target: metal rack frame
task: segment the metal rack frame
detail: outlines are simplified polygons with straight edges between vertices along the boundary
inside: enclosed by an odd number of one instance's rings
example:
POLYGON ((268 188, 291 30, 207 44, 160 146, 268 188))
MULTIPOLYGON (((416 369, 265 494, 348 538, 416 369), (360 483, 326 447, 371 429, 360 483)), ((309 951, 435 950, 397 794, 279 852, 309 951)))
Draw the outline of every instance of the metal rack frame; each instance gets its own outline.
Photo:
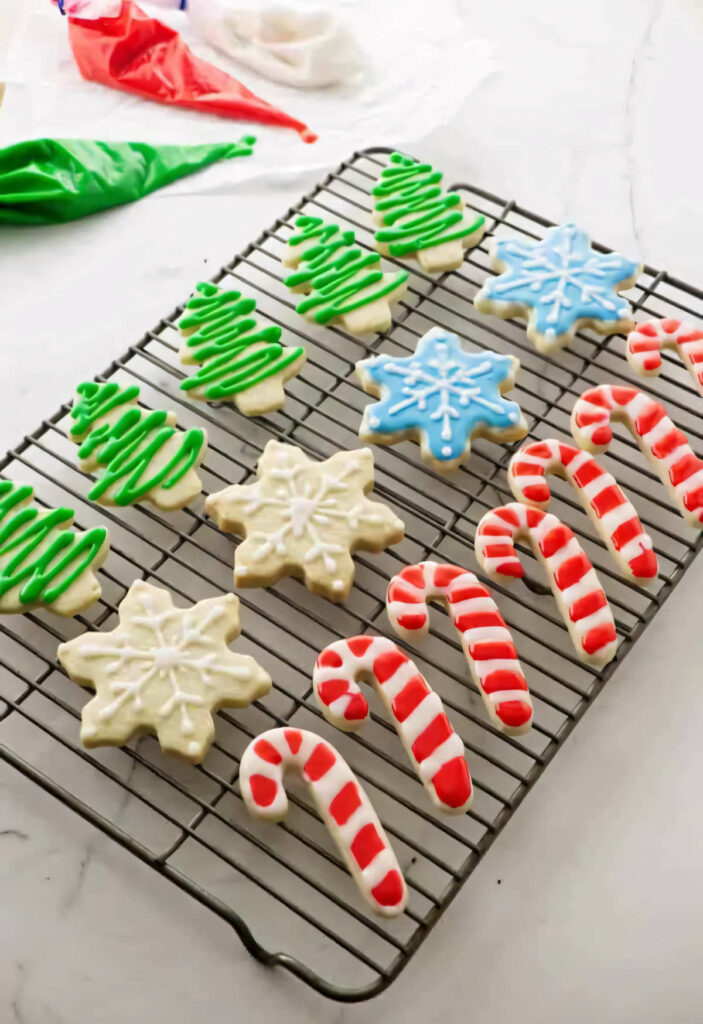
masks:
MULTIPOLYGON (((515 447, 478 442, 470 463, 443 481, 423 466, 412 443, 374 450, 377 467, 375 497, 390 504, 406 522, 406 539, 390 552, 358 556, 357 580, 348 604, 341 608, 309 594, 298 580, 283 580, 268 590, 239 590, 244 631, 238 648, 254 653, 275 679, 272 693, 246 710, 218 714, 216 743, 202 766, 184 766, 161 754, 154 739, 146 736, 122 748, 87 751, 79 745, 78 722, 86 694, 67 679, 55 659, 56 644, 87 628, 112 627, 119 602, 133 579, 142 576, 170 589, 179 604, 231 587, 232 541, 203 516, 201 503, 170 516, 142 506, 116 512, 87 502, 88 479, 78 471, 66 432, 67 403, 1 460, 2 476, 35 484, 39 504, 73 506, 78 527, 102 523, 111 527, 112 553, 101 571, 102 599, 80 616, 67 621, 42 611, 0 620, 0 758, 230 924, 250 952, 265 964, 281 966, 326 996, 343 1001, 364 1000, 382 991, 399 975, 692 561, 703 540, 680 519, 629 436, 621 432, 604 460, 627 489, 655 541, 661 572, 649 591, 622 580, 567 485, 555 480, 551 508, 575 530, 595 564, 613 607, 620 644, 617 659, 600 672, 580 662, 529 551, 523 553, 528 575, 515 589, 489 584, 511 629, 535 699, 535 724, 527 737, 504 737, 488 722, 449 619, 433 611, 430 637, 410 653, 441 695, 466 748, 476 790, 475 806, 461 818, 444 818, 428 801, 379 705, 374 705, 371 724, 359 734, 339 734, 323 720, 312 696, 310 674, 317 652, 331 640, 368 630, 390 636, 383 600, 388 579, 405 565, 428 558, 457 562, 477 572, 471 539, 484 511, 511 498, 503 472, 515 447), (366 910, 302 788, 291 787, 291 815, 275 827, 248 818, 237 787, 240 752, 258 731, 287 723, 316 729, 340 749, 369 792, 402 864, 412 898, 401 919, 381 922, 366 910)), ((362 247, 372 245, 369 191, 391 148, 377 147, 353 154, 213 278, 256 295, 261 315, 307 346, 308 361, 299 377, 288 383, 286 408, 252 422, 229 406, 192 403, 177 386, 186 373, 177 362, 179 307, 95 379, 116 377, 141 384, 143 404, 175 407, 181 425, 204 424, 210 432, 210 450, 203 469, 205 493, 252 477, 262 445, 271 437, 294 442, 316 458, 353 445, 366 397, 352 377, 355 361, 380 349, 406 355, 432 323, 457 331, 466 345, 512 352, 523 361, 514 396, 524 407, 532 439, 568 433, 568 412, 582 389, 604 380, 632 380, 621 339, 582 332, 571 349, 549 358, 538 355, 526 338, 523 324, 477 315, 470 300, 489 271, 486 242, 467 253, 461 270, 432 279, 413 266, 407 298, 395 308, 393 327, 369 341, 351 337, 336 328, 311 326, 294 312, 294 302, 281 283, 280 252, 296 215, 303 209, 352 226, 362 247)), ((631 303, 641 314, 703 317, 703 291, 646 266, 631 303)), ((639 384, 662 400, 699 450, 703 439, 698 412, 703 406, 683 367, 667 354, 662 377, 639 384)), ((487 219, 487 231, 538 238, 552 222, 481 189, 463 183, 453 187, 487 219)))

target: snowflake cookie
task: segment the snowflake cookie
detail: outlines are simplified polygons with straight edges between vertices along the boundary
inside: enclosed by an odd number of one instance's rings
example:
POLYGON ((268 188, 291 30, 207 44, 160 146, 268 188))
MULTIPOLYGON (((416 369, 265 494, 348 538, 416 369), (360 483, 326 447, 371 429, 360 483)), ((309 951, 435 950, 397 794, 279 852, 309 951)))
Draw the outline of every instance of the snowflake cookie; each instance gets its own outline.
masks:
POLYGON ((301 576, 309 590, 339 602, 346 598, 353 582, 354 568, 351 553, 358 549, 378 551, 401 540, 405 526, 388 507, 364 497, 373 487, 373 456, 369 449, 339 452, 323 462, 313 462, 299 448, 272 440, 268 442, 258 463, 257 480, 254 484, 233 485, 209 497, 206 502, 206 513, 214 517, 220 529, 246 535, 235 551, 235 583, 241 586, 268 586, 284 575, 301 576))
POLYGON ((527 432, 527 425, 518 404, 503 398, 502 394, 513 387, 519 363, 515 357, 482 350, 474 353, 465 352, 457 336, 438 328, 433 328, 419 340, 414 356, 394 357, 383 354, 357 363, 356 370, 365 391, 382 399, 365 409, 359 435, 363 441, 387 445, 407 439, 420 440, 422 460, 437 471, 447 472, 455 469, 470 456, 472 436, 482 437, 499 442, 508 442, 524 437, 527 432))
POLYGON ((490 247, 493 268, 501 275, 486 281, 474 300, 477 310, 504 318, 519 316, 528 320, 527 335, 541 353, 549 353, 564 347, 581 327, 590 327, 602 334, 625 332, 633 327, 630 304, 617 293, 632 287, 643 267, 615 253, 599 253, 592 249, 587 234, 571 222, 549 230, 541 242, 525 242, 515 239, 493 240, 490 247))
POLYGON ((226 646, 240 633, 238 599, 232 593, 201 601, 187 609, 175 608, 168 592, 140 580, 133 583, 119 607, 120 624, 110 633, 89 632, 58 646, 58 659, 72 680, 96 691, 96 696, 85 705, 82 712, 81 739, 86 748, 104 745, 123 746, 135 733, 155 733, 164 752, 177 754, 193 764, 204 759, 215 735, 212 713, 221 707, 243 707, 269 692, 271 678, 252 657, 234 653, 226 646))

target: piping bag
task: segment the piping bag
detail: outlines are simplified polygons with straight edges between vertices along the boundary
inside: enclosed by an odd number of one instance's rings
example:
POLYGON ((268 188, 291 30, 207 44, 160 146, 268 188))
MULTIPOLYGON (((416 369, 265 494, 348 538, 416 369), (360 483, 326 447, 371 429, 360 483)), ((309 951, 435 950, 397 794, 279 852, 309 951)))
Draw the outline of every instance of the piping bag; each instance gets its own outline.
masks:
POLYGON ((238 142, 177 146, 173 145, 155 146, 144 143, 127 143, 47 138, 23 142, 0 149, 0 224, 46 224, 66 222, 115 206, 131 202, 221 159, 250 155, 256 139, 246 135, 238 142))
POLYGON ((164 23, 147 15, 131 0, 125 0, 117 17, 82 18, 69 16, 69 39, 77 65, 84 78, 149 99, 233 118, 292 128, 307 142, 314 142, 317 138, 306 125, 258 97, 232 76, 197 56, 188 48, 178 33, 164 23))

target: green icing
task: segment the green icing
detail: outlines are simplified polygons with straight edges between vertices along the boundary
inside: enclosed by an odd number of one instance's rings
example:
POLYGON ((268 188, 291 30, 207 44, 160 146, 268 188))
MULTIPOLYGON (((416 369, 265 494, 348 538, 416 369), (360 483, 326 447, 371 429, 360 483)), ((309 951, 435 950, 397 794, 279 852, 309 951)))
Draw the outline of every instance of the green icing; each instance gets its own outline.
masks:
POLYGON ((225 291, 211 283, 199 283, 185 307, 185 314, 178 324, 182 330, 196 329, 185 342, 200 368, 181 383, 181 390, 188 391, 202 386, 206 399, 220 400, 253 387, 262 381, 279 373, 304 354, 303 347, 285 348, 280 344, 281 328, 274 325, 259 327, 257 320, 248 314, 255 312, 256 304, 254 299, 244 297, 237 290, 225 291))
POLYGON ((77 457, 82 460, 95 456, 97 464, 105 469, 87 495, 92 500, 97 500, 118 482, 123 481, 111 496, 116 505, 125 506, 140 500, 154 487, 170 489, 196 464, 205 440, 204 431, 195 427, 182 432, 168 422, 168 413, 162 410, 145 411, 133 404, 139 395, 138 386, 122 388, 114 382, 103 383, 85 382, 77 386, 78 398, 72 407, 71 415, 75 422, 71 428, 71 436, 77 440, 87 434, 80 444, 77 457), (158 470, 148 473, 152 461, 177 434, 180 442, 173 454, 158 470), (98 422, 121 405, 127 406, 120 416, 111 422, 98 422))
POLYGON ((28 485, 17 485, 9 481, 0 481, 0 596, 4 595, 20 584, 19 601, 23 604, 43 603, 50 604, 63 594, 90 565, 107 539, 107 530, 102 527, 95 527, 79 535, 63 526, 72 522, 74 513, 66 508, 44 511, 25 505, 33 496, 33 488, 28 485))
POLYGON ((471 224, 463 222, 465 213, 460 195, 453 192, 444 193, 440 186, 442 173, 434 170, 431 165, 419 163, 398 153, 393 153, 390 158, 392 164, 382 170, 379 183, 372 190, 376 211, 381 214, 384 226, 376 232, 376 241, 388 246, 389 254, 399 257, 448 241, 461 239, 473 233, 485 223, 485 218, 478 214, 471 224))
POLYGON ((355 238, 353 230, 343 230, 337 225, 324 223, 320 217, 302 216, 295 223, 302 231, 290 237, 289 244, 293 246, 315 239, 317 244, 307 246, 300 260, 299 269, 284 280, 289 288, 309 287, 309 294, 295 307, 301 315, 314 310, 314 320, 322 324, 370 303, 391 293, 408 278, 408 271, 398 271, 392 275, 385 275, 380 265, 380 256, 376 253, 366 253, 354 246, 355 238), (359 292, 369 288, 374 290, 360 297, 359 292))

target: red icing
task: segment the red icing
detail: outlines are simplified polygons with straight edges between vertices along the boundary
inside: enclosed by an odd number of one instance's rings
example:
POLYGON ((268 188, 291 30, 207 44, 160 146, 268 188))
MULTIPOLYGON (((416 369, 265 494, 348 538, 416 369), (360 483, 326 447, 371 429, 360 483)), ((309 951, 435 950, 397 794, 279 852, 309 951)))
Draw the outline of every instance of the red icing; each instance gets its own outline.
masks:
POLYGON ((642 525, 636 515, 619 525, 611 534, 611 539, 614 546, 618 552, 626 544, 643 533, 642 525))
POLYGON ((486 588, 481 584, 476 581, 458 586, 452 588, 451 597, 452 602, 455 603, 473 598, 490 596, 486 588))
POLYGON ((351 816, 361 805, 361 799, 356 781, 348 781, 332 800, 329 806, 329 811, 331 816, 338 825, 344 825, 351 816))
POLYGON ((407 613, 398 617, 398 622, 401 627, 410 631, 419 629, 423 627, 427 618, 427 613, 424 611, 416 613, 407 613))
POLYGON ((640 436, 644 436, 666 416, 666 411, 663 406, 659 403, 652 401, 643 412, 640 413, 635 422, 635 429, 640 436))
POLYGON ((401 578, 419 588, 424 588, 424 579, 423 570, 417 565, 407 567, 401 571, 400 576, 401 578))
POLYGON ((397 869, 392 869, 384 877, 370 892, 376 902, 381 906, 396 906, 402 902, 404 891, 404 885, 402 877, 397 869))
POLYGON ((525 513, 527 526, 531 529, 537 526, 543 521, 545 513, 543 511, 529 507, 526 507, 525 513))
POLYGON ((392 677, 399 667, 409 660, 399 649, 395 648, 384 652, 375 658, 373 665, 373 673, 378 682, 382 684, 392 677))
POLYGON ((479 535, 508 537, 512 535, 512 530, 506 527, 503 527, 489 523, 482 523, 479 530, 479 535))
POLYGON ((703 468, 703 463, 691 452, 685 455, 669 468, 669 475, 672 485, 676 486, 686 480, 699 470, 703 468))
POLYGON ((253 748, 255 753, 263 760, 269 763, 276 765, 281 763, 282 758, 277 748, 267 740, 262 738, 256 741, 253 748))
POLYGON ((514 548, 512 543, 498 544, 486 544, 483 549, 485 558, 497 558, 515 556, 514 548))
POLYGON ((636 330, 641 334, 647 335, 649 337, 657 338, 656 337, 658 333, 656 325, 650 321, 637 325, 636 330))
POLYGON ((499 574, 517 578, 521 578, 524 574, 523 566, 516 560, 499 564, 496 569, 499 574))
POLYGON ((570 606, 569 615, 571 621, 576 622, 592 614, 607 604, 607 597, 601 588, 595 590, 576 601, 570 606))
POLYGON ((443 589, 449 586, 454 579, 463 574, 464 570, 457 566, 449 564, 438 565, 435 571, 434 578, 434 584, 439 589, 443 589))
POLYGON ((521 524, 517 514, 514 510, 503 506, 494 510, 494 514, 501 519, 515 527, 517 527, 521 524))
POLYGON ((391 706, 394 715, 398 722, 403 722, 416 708, 431 691, 421 674, 417 674, 411 678, 393 699, 391 706))
POLYGON ((466 630, 485 626, 495 626, 500 627, 506 625, 497 609, 493 611, 473 612, 465 613, 454 620, 455 627, 464 633, 466 630))
POLYGON ((568 466, 573 459, 579 454, 581 450, 571 445, 560 443, 559 448, 560 458, 563 465, 568 466))
MULTIPOLYGON (((513 477, 539 475, 543 476, 545 471, 543 466, 526 462, 517 462, 512 464, 511 470, 513 477)), ((537 446, 533 446, 528 452, 532 455, 538 456, 540 454, 533 449, 537 446)), ((545 451, 543 457, 547 457, 549 452, 545 445, 545 451)))
POLYGON ((684 495, 683 504, 688 511, 697 511, 703 504, 703 485, 690 491, 684 495))
POLYGON ((603 393, 600 388, 594 388, 586 391, 581 397, 583 400, 593 405, 599 406, 604 409, 610 410, 611 404, 608 398, 603 393))
POLYGON ((420 763, 428 757, 442 743, 452 735, 453 730, 445 714, 440 712, 435 718, 417 737, 412 745, 412 751, 415 758, 420 763))
POLYGON ((636 577, 643 578, 654 578, 657 574, 658 565, 655 553, 651 550, 645 550, 639 555, 632 558, 629 563, 631 570, 636 577))
POLYGON ((275 781, 265 776, 258 774, 250 776, 249 783, 252 797, 256 805, 263 807, 271 806, 276 796, 278 785, 275 781))
POLYGON ((347 639, 347 645, 351 652, 356 657, 363 657, 363 656, 373 641, 374 637, 362 636, 358 636, 347 639))
POLYGON ((548 502, 550 498, 550 491, 548 486, 545 482, 544 484, 530 484, 522 488, 522 494, 526 500, 542 503, 548 502))
POLYGON ((434 775, 432 781, 439 800, 448 807, 461 807, 469 800, 472 788, 468 769, 465 758, 458 756, 446 762, 434 775))
POLYGON ((559 523, 551 528, 541 540, 539 546, 541 552, 545 558, 549 558, 557 552, 570 541, 573 536, 572 531, 562 523, 559 523))
POLYGON ((350 844, 351 853, 361 869, 364 870, 385 847, 374 823, 368 823, 360 829, 350 844))
POLYGON ((302 733, 297 729, 285 729, 284 734, 289 748, 294 755, 298 753, 303 740, 302 733))
POLYGON ((574 472, 573 477, 575 482, 579 487, 583 488, 595 479, 602 475, 605 471, 592 459, 590 459, 574 472))
POLYGON ((368 705, 365 699, 361 693, 357 693, 352 695, 344 711, 344 718, 347 720, 362 720, 366 718, 368 711, 368 705))
POLYGON ((329 745, 323 742, 319 742, 314 749, 304 766, 303 772, 311 782, 317 781, 325 775, 336 761, 335 755, 329 745))
POLYGON ((532 716, 532 709, 527 703, 517 700, 501 701, 496 706, 496 712, 501 722, 510 727, 520 727, 530 720, 532 716))
POLYGON ((349 681, 345 679, 331 679, 321 683, 318 688, 318 693, 322 702, 327 706, 340 697, 344 696, 349 691, 349 681))
POLYGON ((586 555, 581 552, 565 560, 559 567, 554 575, 557 586, 562 591, 577 582, 591 569, 591 565, 586 555))
POLYGON ((606 623, 593 628, 587 632, 582 642, 584 650, 589 654, 593 654, 608 644, 616 640, 616 633, 614 625, 610 623, 606 623))
POLYGON ((665 333, 672 334, 676 332, 681 326, 681 321, 676 319, 668 318, 661 320, 661 326, 665 333))
POLYGON ((389 585, 387 596, 387 601, 399 601, 416 604, 422 601, 422 598, 414 591, 408 587, 404 586, 402 581, 394 581, 389 585))
POLYGON ((495 659, 514 659, 517 655, 514 647, 511 642, 492 640, 483 640, 469 645, 469 650, 470 656, 476 661, 490 660, 495 659))
POLYGON ((528 686, 526 680, 519 672, 505 669, 491 671, 483 680, 482 685, 483 690, 487 694, 503 690, 519 690, 528 691, 528 686))
POLYGON ((619 386, 612 386, 611 389, 613 400, 617 405, 626 406, 638 393, 637 389, 619 386))
POLYGON ((335 651, 327 648, 320 655, 317 660, 316 665, 322 667, 338 668, 342 666, 343 660, 339 654, 335 651))
POLYGON ((626 502, 626 498, 616 483, 605 488, 591 499, 591 505, 599 518, 601 518, 608 512, 618 507, 626 502))
POLYGON ((612 430, 608 425, 604 425, 597 428, 591 433, 590 438, 593 445, 597 447, 606 447, 610 442, 612 438, 612 430))

